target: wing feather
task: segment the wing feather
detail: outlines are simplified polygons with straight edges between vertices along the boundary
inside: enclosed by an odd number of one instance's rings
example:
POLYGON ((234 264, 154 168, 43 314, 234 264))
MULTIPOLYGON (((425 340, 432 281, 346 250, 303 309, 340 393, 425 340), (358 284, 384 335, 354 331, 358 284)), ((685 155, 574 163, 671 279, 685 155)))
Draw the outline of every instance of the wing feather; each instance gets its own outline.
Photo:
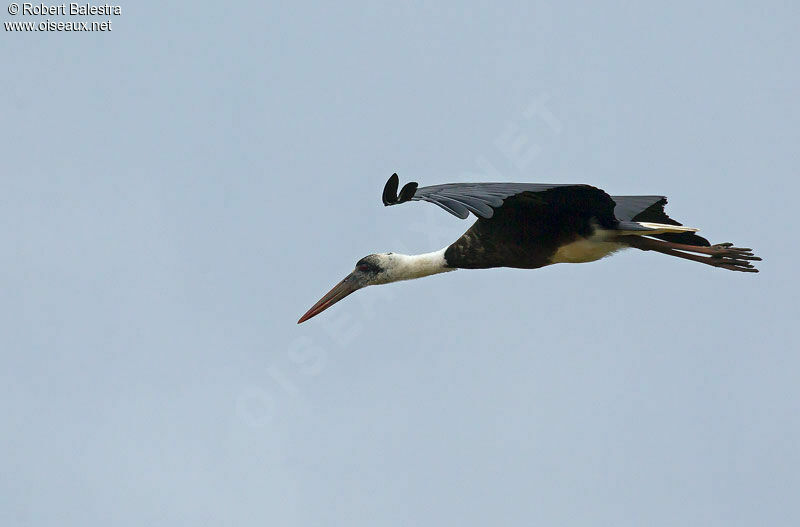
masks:
MULTIPOLYGON (((669 217, 664 210, 667 203, 667 198, 663 196, 612 196, 616 204, 614 214, 622 223, 635 222, 655 223, 678 226, 682 226, 681 223, 669 217)), ((692 232, 684 232, 682 233, 666 233, 653 235, 653 237, 677 243, 701 246, 710 246, 710 241, 692 232)))
MULTIPOLYGON (((452 183, 418 188, 416 183, 409 183, 403 187, 398 198, 399 177, 394 173, 387 182, 383 192, 383 202, 387 207, 408 201, 425 201, 436 205, 451 214, 465 220, 471 211, 477 218, 488 219, 493 217, 496 209, 502 207, 507 199, 523 193, 542 193, 558 187, 575 187, 575 194, 570 193, 566 199, 581 202, 589 195, 604 207, 608 204, 613 205, 613 216, 609 213, 606 217, 609 227, 613 223, 617 229, 632 231, 645 231, 652 230, 635 222, 642 222, 681 226, 681 224, 668 216, 664 210, 667 201, 667 197, 654 195, 642 196, 610 196, 600 189, 585 184, 498 183, 452 183)), ((695 245, 710 245, 707 240, 692 232, 656 234, 652 236, 666 240, 695 245)))
POLYGON ((399 178, 394 173, 387 182, 383 194, 383 201, 386 206, 390 206, 408 201, 424 201, 435 204, 450 213, 462 219, 466 219, 471 211, 478 218, 491 218, 494 214, 494 209, 501 207, 507 198, 525 192, 542 192, 556 187, 573 186, 578 185, 560 184, 508 183, 455 183, 416 188, 413 195, 409 197, 410 192, 401 192, 400 197, 396 196, 399 183, 399 178))

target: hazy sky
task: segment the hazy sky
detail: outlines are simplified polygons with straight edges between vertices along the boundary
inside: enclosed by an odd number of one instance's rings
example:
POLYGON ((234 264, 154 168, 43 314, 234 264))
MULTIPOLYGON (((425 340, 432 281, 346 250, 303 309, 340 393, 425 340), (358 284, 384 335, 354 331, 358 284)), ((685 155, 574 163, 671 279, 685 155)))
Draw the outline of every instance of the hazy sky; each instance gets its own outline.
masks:
MULTIPOLYGON (((172 526, 181 525, 328 526, 486 525, 631 526, 792 526, 800 524, 800 412, 796 211, 800 172, 800 3, 760 2, 746 8, 726 2, 552 2, 334 2, 324 6, 295 2, 137 2, 124 2, 108 33, 3 32, 0 156, 0 361, 0 524, 10 526, 172 526), (614 194, 667 194, 670 214, 714 241, 751 246, 764 258, 759 275, 727 272, 656 254, 630 251, 592 264, 554 266, 540 270, 463 271, 361 291, 300 327, 295 320, 366 254, 383 251, 426 252, 446 246, 471 225, 427 204, 385 208, 379 198, 384 183, 392 172, 422 185, 481 180, 592 183, 614 194)), ((10 16, 3 5, 2 21, 41 21, 49 17, 10 16)))

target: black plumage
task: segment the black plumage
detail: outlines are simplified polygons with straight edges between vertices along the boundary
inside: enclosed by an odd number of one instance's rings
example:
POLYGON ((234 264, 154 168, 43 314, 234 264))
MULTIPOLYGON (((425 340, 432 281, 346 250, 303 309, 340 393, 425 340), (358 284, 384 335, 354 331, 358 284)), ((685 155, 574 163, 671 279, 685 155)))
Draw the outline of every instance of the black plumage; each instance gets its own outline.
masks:
POLYGON ((449 265, 460 268, 486 268, 502 266, 520 268, 537 268, 552 263, 551 258, 560 247, 583 237, 590 237, 596 228, 615 229, 619 223, 614 214, 614 202, 605 192, 587 185, 566 185, 535 192, 525 191, 506 198, 490 217, 480 217, 467 232, 446 249, 445 258, 449 265))
MULTIPOLYGON (((478 219, 460 238, 446 249, 445 257, 449 265, 460 268, 516 267, 523 268, 536 268, 554 263, 553 257, 560 248, 582 239, 587 240, 600 228, 605 232, 617 232, 614 242, 646 250, 657 250, 669 254, 675 247, 655 246, 656 241, 641 237, 646 236, 691 249, 721 258, 731 253, 729 246, 712 252, 703 252, 698 248, 711 246, 708 240, 692 232, 663 232, 665 227, 683 225, 668 216, 664 210, 668 198, 656 195, 636 196, 611 196, 601 189, 585 184, 489 183, 460 183, 418 187, 416 183, 406 184, 398 196, 399 177, 394 173, 388 180, 383 193, 383 203, 388 206, 410 201, 423 201, 431 203, 464 220, 472 212, 478 219), (647 224, 661 224, 657 228, 647 224)), ((739 257, 751 254, 739 251, 739 257)), ((740 267, 753 267, 747 264, 740 267)))
MULTIPOLYGON (((667 203, 667 198, 663 196, 627 196, 623 197, 613 197, 618 203, 615 215, 620 207, 619 203, 624 203, 629 200, 633 205, 629 210, 635 210, 647 201, 643 198, 657 198, 654 202, 645 208, 635 213, 631 220, 641 222, 650 222, 671 225, 681 226, 682 224, 674 220, 667 215, 664 210, 667 203)), ((692 232, 687 232, 683 233, 666 233, 651 235, 656 238, 676 243, 698 246, 710 246, 710 242, 706 239, 692 232)))

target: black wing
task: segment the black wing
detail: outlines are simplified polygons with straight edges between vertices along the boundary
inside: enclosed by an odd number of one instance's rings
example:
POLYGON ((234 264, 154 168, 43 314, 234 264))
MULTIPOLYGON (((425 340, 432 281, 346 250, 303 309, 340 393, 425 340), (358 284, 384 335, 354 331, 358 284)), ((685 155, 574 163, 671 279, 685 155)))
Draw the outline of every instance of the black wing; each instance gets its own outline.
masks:
POLYGON ((681 225, 667 217, 663 209, 667 202, 667 198, 663 196, 611 196, 616 203, 614 211, 615 216, 621 221, 647 221, 657 223, 662 223, 676 225, 681 225), (645 218, 638 217, 648 210, 655 212, 660 209, 661 215, 656 218, 657 214, 649 215, 645 218))
MULTIPOLYGON (((471 212, 479 218, 466 233, 447 249, 445 257, 453 266, 465 268, 478 268, 504 266, 511 267, 532 268, 548 265, 550 254, 576 235, 589 236, 597 225, 609 229, 646 232, 652 230, 635 222, 649 222, 676 225, 682 225, 668 216, 663 210, 667 199, 662 196, 610 196, 602 190, 592 186, 580 184, 478 183, 447 184, 418 188, 416 182, 405 185, 398 195, 399 177, 394 173, 388 180, 383 193, 383 203, 388 206, 410 201, 428 201, 465 220, 471 212)), ((651 235, 657 238, 693 245, 709 245, 708 241, 692 233, 651 235)))
MULTIPOLYGON (((616 204, 614 211, 616 218, 622 222, 630 221, 635 222, 649 222, 680 226, 683 225, 668 216, 664 210, 668 199, 664 196, 612 196, 616 204)), ((670 233, 653 235, 653 237, 676 243, 699 246, 710 246, 710 241, 694 233, 688 232, 686 233, 670 233)))
MULTIPOLYGON (((588 185, 574 184, 496 183, 462 183, 437 185, 419 188, 416 182, 407 183, 398 194, 399 179, 396 173, 388 179, 383 192, 383 203, 388 206, 411 201, 425 201, 435 204, 450 213, 465 220, 471 212, 480 218, 487 219, 492 218, 496 209, 500 208, 508 198, 527 192, 536 193, 543 193, 556 188, 572 187, 576 191, 571 195, 582 202, 588 199, 594 202, 594 207, 600 214, 605 223, 618 222, 618 228, 626 230, 639 230, 645 232, 652 229, 640 226, 634 222, 650 222, 682 226, 663 211, 668 199, 664 196, 610 196, 602 190, 588 185), (607 214, 609 203, 613 208, 612 220, 607 214)), ((693 233, 653 235, 658 238, 679 243, 708 246, 708 240, 693 233)))
POLYGON ((409 201, 424 201, 435 204, 450 213, 462 219, 466 219, 471 212, 480 218, 488 219, 494 215, 494 210, 502 206, 505 199, 526 192, 540 193, 558 187, 577 187, 594 190, 603 197, 611 199, 604 191, 587 185, 563 184, 507 183, 466 183, 446 184, 417 188, 417 183, 409 183, 403 187, 398 197, 397 192, 399 181, 397 174, 393 174, 387 182, 383 192, 383 204, 389 206, 409 201))

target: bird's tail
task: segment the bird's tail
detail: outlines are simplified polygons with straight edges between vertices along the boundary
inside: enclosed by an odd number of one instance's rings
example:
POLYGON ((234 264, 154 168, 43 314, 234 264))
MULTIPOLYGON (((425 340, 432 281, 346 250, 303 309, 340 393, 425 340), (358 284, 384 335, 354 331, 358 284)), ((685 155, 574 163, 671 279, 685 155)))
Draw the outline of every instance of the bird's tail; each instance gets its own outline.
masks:
POLYGON ((685 227, 676 223, 672 224, 640 221, 620 221, 617 227, 617 231, 620 235, 641 236, 650 236, 670 242, 695 246, 711 246, 710 242, 704 238, 696 234, 699 229, 691 227, 685 227))
POLYGON ((646 222, 625 221, 619 223, 617 229, 617 234, 622 235, 628 235, 651 236, 659 234, 676 233, 693 233, 700 230, 696 228, 658 223, 646 222))

